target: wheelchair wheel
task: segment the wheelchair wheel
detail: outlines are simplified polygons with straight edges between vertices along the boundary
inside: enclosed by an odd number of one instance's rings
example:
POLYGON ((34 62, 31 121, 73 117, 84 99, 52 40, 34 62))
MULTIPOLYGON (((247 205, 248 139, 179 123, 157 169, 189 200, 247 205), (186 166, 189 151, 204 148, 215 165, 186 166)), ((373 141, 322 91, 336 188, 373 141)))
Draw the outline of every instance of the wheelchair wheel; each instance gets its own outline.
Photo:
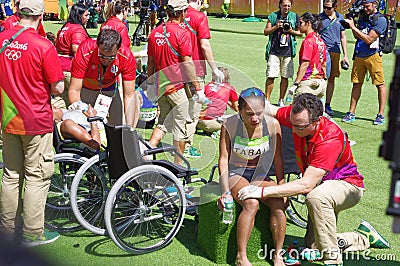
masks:
POLYGON ((108 232, 110 236, 118 247, 133 254, 142 254, 152 252, 162 248, 169 244, 178 232, 183 222, 186 206, 186 198, 179 180, 168 170, 162 167, 153 165, 143 165, 130 170, 117 180, 111 189, 106 203, 105 212, 105 220, 108 232))
MULTIPOLYGON (((289 197, 289 206, 286 210, 286 213, 293 223, 300 227, 305 228, 306 228, 307 225, 308 213, 307 207, 305 202, 306 196, 302 194, 297 195, 289 197)), ((292 173, 289 174, 287 174, 286 181, 287 182, 293 181, 302 177, 298 174, 292 173)))
POLYGON ((70 196, 71 184, 74 177, 79 168, 86 162, 87 158, 81 156, 76 154, 68 153, 55 154, 54 160, 55 164, 54 173, 51 177, 51 181, 45 207, 45 224, 46 228, 60 232, 73 232, 83 228, 75 217, 70 204, 70 196))
POLYGON ((106 235, 103 215, 105 202, 108 190, 104 170, 100 165, 99 155, 96 155, 86 161, 78 171, 71 185, 71 206, 76 218, 84 228, 98 235, 106 235))

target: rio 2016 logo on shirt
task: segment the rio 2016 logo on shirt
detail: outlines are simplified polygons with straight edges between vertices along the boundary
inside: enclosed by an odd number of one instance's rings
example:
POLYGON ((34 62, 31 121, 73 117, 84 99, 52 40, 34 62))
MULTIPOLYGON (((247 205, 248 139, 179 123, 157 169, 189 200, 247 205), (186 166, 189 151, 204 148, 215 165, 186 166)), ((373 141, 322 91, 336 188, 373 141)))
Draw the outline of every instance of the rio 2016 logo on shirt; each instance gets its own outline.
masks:
POLYGON ((166 43, 165 39, 156 39, 156 43, 158 46, 162 46, 166 43))
POLYGON ((6 57, 10 60, 16 61, 17 60, 21 57, 22 53, 21 51, 18 51, 7 49, 4 53, 6 57))
MULTIPOLYGON (((25 52, 28 48, 28 43, 22 44, 21 44, 17 41, 15 41, 11 43, 6 47, 11 48, 12 48, 20 50, 25 50, 25 52)), ((2 45, 4 46, 9 40, 6 39, 4 40, 2 45)))

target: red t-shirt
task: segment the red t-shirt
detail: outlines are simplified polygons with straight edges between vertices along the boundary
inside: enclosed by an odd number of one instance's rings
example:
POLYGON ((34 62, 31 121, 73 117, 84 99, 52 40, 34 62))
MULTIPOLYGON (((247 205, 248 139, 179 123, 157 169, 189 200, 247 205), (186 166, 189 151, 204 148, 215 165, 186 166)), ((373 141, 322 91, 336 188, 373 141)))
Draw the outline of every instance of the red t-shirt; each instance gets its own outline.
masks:
POLYGON ((156 72, 163 70, 160 76, 160 84, 166 81, 175 85, 166 89, 165 93, 170 94, 183 87, 183 83, 189 81, 187 80, 183 66, 179 65, 181 61, 180 57, 188 56, 192 56, 192 48, 190 36, 187 30, 180 24, 170 22, 166 22, 155 28, 151 33, 148 39, 148 56, 153 57, 156 72), (180 56, 179 58, 172 50, 167 43, 164 34, 164 26, 171 45, 180 56), (163 81, 163 77, 168 80, 163 81))
POLYGON ((110 18, 107 21, 103 23, 100 30, 107 29, 113 29, 119 32, 121 36, 122 40, 122 45, 123 45, 129 48, 131 44, 129 36, 128 29, 124 23, 118 18, 114 16, 110 18))
POLYGON ((303 76, 302 80, 316 79, 320 79, 324 78, 324 72, 322 66, 326 61, 326 46, 322 39, 314 32, 310 32, 303 41, 300 49, 299 56, 299 65, 304 61, 309 61, 309 65, 304 76, 303 76))
MULTIPOLYGON (((364 177, 358 172, 357 166, 353 156, 347 136, 337 124, 324 117, 322 117, 315 133, 308 142, 305 137, 299 137, 297 134, 293 133, 294 146, 297 163, 301 172, 304 173, 307 167, 311 166, 322 169, 327 171, 327 173, 322 179, 322 181, 331 180, 343 180, 360 187, 364 187, 363 181, 364 177)), ((289 118, 292 106, 282 107, 278 109, 276 117, 281 124, 290 128, 293 128, 289 118)))
MULTIPOLYGON (((3 25, 5 28, 6 29, 10 29, 16 26, 19 22, 19 18, 17 14, 15 12, 13 15, 8 18, 4 21, 3 25)), ((38 27, 37 31, 42 37, 46 37, 46 33, 42 24, 41 22, 38 27)))
POLYGON ((104 69, 98 56, 98 50, 96 40, 89 39, 81 43, 72 62, 71 76, 83 80, 83 87, 92 90, 99 90, 99 77, 102 81, 102 89, 112 88, 113 90, 116 81, 119 74, 121 74, 124 81, 131 81, 136 79, 136 60, 132 53, 128 48, 121 46, 113 63, 108 66, 103 75, 104 69))
POLYGON ((205 76, 206 70, 205 57, 201 48, 200 41, 202 39, 210 39, 211 37, 207 16, 193 8, 194 7, 189 6, 187 10, 187 14, 185 19, 192 29, 185 25, 191 36, 193 53, 192 58, 195 63, 196 68, 197 76, 205 76), (195 62, 199 60, 202 61, 195 62), (192 32, 195 31, 196 33, 192 32))
POLYGON ((218 84, 213 82, 209 82, 204 88, 204 92, 207 98, 211 100, 211 104, 207 105, 207 107, 201 113, 205 115, 200 119, 207 120, 212 120, 222 116, 225 112, 228 101, 232 102, 238 101, 238 96, 235 88, 226 83, 218 84))
MULTIPOLYGON (((65 79, 57 56, 57 52, 51 42, 40 36, 34 29, 30 28, 19 35, 4 51, 0 56, 0 68, 2 71, 2 78, 0 78, 2 125, 3 131, 10 134, 25 135, 35 135, 48 133, 53 131, 53 115, 50 103, 50 84, 65 79)), ((1 45, 23 27, 18 25, 11 29, 3 31, 0 35, 0 43, 1 45)))
POLYGON ((58 31, 57 36, 56 48, 59 56, 63 71, 71 72, 71 67, 72 59, 74 55, 72 51, 72 45, 80 45, 84 41, 90 38, 86 31, 81 24, 74 24, 67 22, 63 28, 58 31))

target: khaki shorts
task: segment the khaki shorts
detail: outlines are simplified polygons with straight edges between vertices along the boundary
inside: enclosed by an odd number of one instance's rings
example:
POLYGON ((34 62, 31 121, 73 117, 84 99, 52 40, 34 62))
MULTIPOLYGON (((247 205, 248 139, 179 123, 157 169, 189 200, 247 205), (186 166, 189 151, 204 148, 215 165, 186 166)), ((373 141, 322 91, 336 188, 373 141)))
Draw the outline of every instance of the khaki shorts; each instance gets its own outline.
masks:
POLYGON ((219 122, 215 119, 211 120, 199 120, 197 124, 197 128, 204 131, 205 132, 212 133, 221 129, 221 123, 219 122))
POLYGON ((320 98, 324 97, 327 85, 327 84, 326 80, 322 79, 308 79, 310 80, 305 80, 300 82, 298 87, 295 93, 295 97, 300 94, 305 93, 310 93, 320 98))
POLYGON ((340 68, 339 64, 340 58, 340 53, 330 52, 329 55, 330 55, 331 63, 331 68, 330 77, 339 77, 340 75, 340 68))
POLYGON ((351 77, 352 77, 352 83, 363 83, 367 72, 368 71, 370 75, 372 80, 372 84, 377 85, 381 85, 385 83, 384 79, 384 75, 382 63, 382 57, 377 53, 368 57, 364 58, 355 57, 353 65, 351 77))
POLYGON ((186 94, 185 89, 181 89, 169 95, 163 95, 158 99, 158 103, 160 110, 157 127, 164 132, 172 132, 175 141, 188 141, 191 137, 188 133, 188 125, 193 122, 189 113, 189 102, 186 94))
POLYGON ((287 57, 272 55, 270 55, 267 64, 266 76, 269 78, 275 78, 279 76, 279 74, 284 78, 293 78, 294 74, 294 68, 293 61, 292 57, 287 57))

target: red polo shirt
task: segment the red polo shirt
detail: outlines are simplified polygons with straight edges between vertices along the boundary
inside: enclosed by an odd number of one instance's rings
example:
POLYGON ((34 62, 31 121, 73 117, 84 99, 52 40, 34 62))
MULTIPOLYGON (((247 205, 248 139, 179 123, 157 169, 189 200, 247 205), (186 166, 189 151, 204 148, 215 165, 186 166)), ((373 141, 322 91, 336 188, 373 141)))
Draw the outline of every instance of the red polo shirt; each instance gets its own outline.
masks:
POLYGON ((192 29, 190 29, 185 23, 186 29, 190 32, 192 44, 193 53, 192 58, 195 62, 196 68, 197 76, 205 76, 206 70, 205 57, 201 48, 200 41, 202 39, 210 39, 211 37, 210 31, 207 18, 204 13, 200 12, 193 8, 194 7, 189 6, 187 10, 187 14, 185 19, 192 29), (196 62, 198 60, 202 61, 196 62))
MULTIPOLYGON (((10 29, 16 26, 19 22, 19 18, 17 14, 18 13, 14 13, 13 15, 8 18, 4 21, 3 25, 5 28, 6 29, 10 29)), ((41 22, 38 27, 37 31, 42 37, 46 37, 46 33, 42 24, 41 22)))
POLYGON ((320 79, 324 78, 324 72, 322 66, 326 61, 326 46, 322 39, 314 32, 310 32, 303 41, 299 53, 299 65, 304 61, 309 61, 309 65, 304 76, 301 80, 316 79, 320 79))
MULTIPOLYGON (((35 135, 49 133, 53 131, 53 115, 50 103, 50 84, 63 80, 64 76, 61 68, 55 48, 50 41, 42 37, 32 28, 28 28, 15 39, 4 51, 0 56, 0 68, 2 72, 2 78, 0 78, 2 127, 3 131, 10 134, 25 135, 35 135)), ((17 25, 11 29, 0 32, 0 45, 10 38, 23 27, 17 25)))
POLYGON ((180 24, 170 22, 166 22, 155 28, 151 33, 148 39, 148 56, 153 57, 156 72, 163 70, 160 74, 164 74, 159 78, 161 79, 160 84, 167 82, 174 84, 174 86, 171 86, 162 93, 171 94, 180 89, 183 88, 183 83, 188 81, 184 74, 185 70, 180 64, 182 62, 181 57, 192 55, 192 48, 190 36, 187 30, 180 24), (174 53, 167 43, 164 34, 164 24, 165 26, 166 34, 172 47, 181 56, 179 57, 174 53))
MULTIPOLYGON (((356 163, 352 154, 348 138, 337 124, 324 117, 322 117, 315 133, 308 141, 305 137, 300 137, 293 132, 294 147, 298 166, 302 173, 304 173, 307 167, 311 166, 322 169, 327 171, 327 173, 322 179, 322 181, 331 180, 343 180, 360 187, 364 187, 363 181, 363 177, 358 171, 356 163)), ((276 117, 281 124, 288 127, 293 128, 289 118, 292 106, 287 107, 282 107, 278 109, 276 117)))
POLYGON ((72 59, 74 55, 72 51, 72 45, 80 45, 84 41, 90 38, 83 26, 79 24, 74 24, 67 22, 63 28, 58 31, 57 36, 56 48, 59 56, 63 71, 71 72, 71 67, 72 59))
POLYGON ((114 16, 110 18, 104 23, 103 23, 100 30, 107 29, 113 29, 119 32, 121 36, 122 40, 122 45, 126 46, 126 47, 130 48, 131 43, 130 40, 128 30, 125 24, 118 18, 114 16))
POLYGON ((81 43, 72 62, 71 76, 83 80, 83 87, 92 90, 99 90, 99 79, 102 80, 102 89, 114 88, 118 75, 121 74, 123 80, 128 81, 136 80, 136 61, 132 53, 128 48, 121 46, 114 61, 105 70, 98 56, 98 50, 96 40, 89 39, 81 43))

